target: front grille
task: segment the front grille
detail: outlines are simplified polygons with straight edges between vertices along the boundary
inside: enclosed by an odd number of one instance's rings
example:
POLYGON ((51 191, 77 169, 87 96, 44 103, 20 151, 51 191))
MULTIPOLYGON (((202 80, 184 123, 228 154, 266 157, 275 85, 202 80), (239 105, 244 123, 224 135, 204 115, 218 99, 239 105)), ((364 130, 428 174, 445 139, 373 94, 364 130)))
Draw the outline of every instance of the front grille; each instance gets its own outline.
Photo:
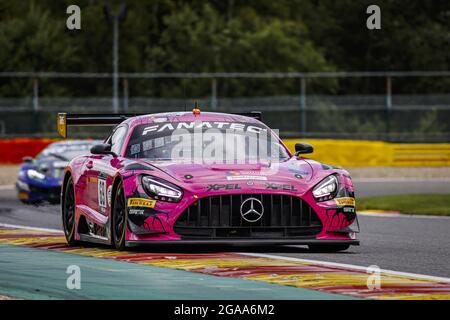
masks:
POLYGON ((59 187, 48 187, 50 188, 44 187, 40 187, 33 185, 29 185, 30 192, 40 193, 49 194, 59 195, 61 191, 61 188, 59 187))
POLYGON ((322 230, 322 223, 312 208, 300 198, 293 196, 274 194, 246 194, 244 195, 225 195, 205 197, 190 205, 180 216, 174 225, 174 231, 185 239, 207 238, 301 238, 314 236, 322 230), (258 221, 252 222, 246 221, 241 214, 241 204, 248 198, 258 199, 264 207, 264 213, 258 221))

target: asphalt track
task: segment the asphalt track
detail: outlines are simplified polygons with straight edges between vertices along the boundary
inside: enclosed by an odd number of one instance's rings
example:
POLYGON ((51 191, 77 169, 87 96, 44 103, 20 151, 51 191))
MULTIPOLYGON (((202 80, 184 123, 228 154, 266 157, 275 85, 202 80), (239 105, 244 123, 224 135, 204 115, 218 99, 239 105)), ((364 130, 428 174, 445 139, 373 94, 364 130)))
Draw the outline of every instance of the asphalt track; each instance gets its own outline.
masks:
MULTIPOLYGON (((444 217, 383 217, 359 216, 361 231, 360 235, 361 247, 352 247, 347 251, 342 253, 324 254, 310 253, 306 248, 298 246, 252 247, 205 247, 199 248, 185 247, 165 248, 150 247, 146 249, 150 252, 171 250, 194 253, 198 251, 205 252, 212 252, 221 251, 267 253, 272 255, 333 262, 348 264, 365 267, 375 265, 383 269, 442 277, 450 277, 450 250, 448 246, 450 242, 450 218, 444 217)), ((50 205, 38 206, 23 205, 16 198, 14 190, 2 189, 0 193, 0 223, 55 229, 61 229, 59 207, 50 205)), ((360 181, 359 189, 361 194, 365 192, 370 193, 373 183, 379 182, 370 182, 363 186, 360 181)), ((436 187, 427 187, 431 192, 440 187, 440 181, 436 187)), ((407 189, 406 184, 401 191, 407 189)), ((427 192, 422 188, 419 192, 427 192)), ((388 187, 384 190, 393 190, 388 187)), ((413 184, 414 189, 417 185, 413 184)))

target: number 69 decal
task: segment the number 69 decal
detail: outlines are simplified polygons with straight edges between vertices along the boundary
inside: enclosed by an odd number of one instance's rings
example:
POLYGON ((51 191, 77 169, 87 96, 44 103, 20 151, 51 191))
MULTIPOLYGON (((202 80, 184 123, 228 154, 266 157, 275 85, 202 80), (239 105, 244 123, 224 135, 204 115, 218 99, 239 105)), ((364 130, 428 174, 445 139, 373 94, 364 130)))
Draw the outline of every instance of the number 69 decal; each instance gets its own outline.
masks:
POLYGON ((106 207, 107 202, 106 187, 106 180, 104 179, 99 178, 98 181, 98 205, 103 212, 106 207))

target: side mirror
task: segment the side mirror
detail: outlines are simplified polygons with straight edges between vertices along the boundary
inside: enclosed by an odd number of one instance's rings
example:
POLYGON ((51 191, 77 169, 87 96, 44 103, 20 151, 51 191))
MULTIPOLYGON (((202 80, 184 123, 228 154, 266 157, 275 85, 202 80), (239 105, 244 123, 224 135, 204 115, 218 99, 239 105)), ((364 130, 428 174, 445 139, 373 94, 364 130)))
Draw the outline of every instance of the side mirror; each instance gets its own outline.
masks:
POLYGON ((33 157, 29 156, 26 156, 22 158, 23 162, 26 163, 32 163, 34 161, 33 157))
POLYGON ((111 155, 115 157, 117 157, 117 155, 113 152, 111 150, 111 145, 107 144, 98 144, 91 147, 90 152, 95 155, 111 155))
POLYGON ((303 143, 296 143, 295 146, 295 156, 297 156, 301 154, 308 154, 313 153, 313 146, 309 144, 303 143))

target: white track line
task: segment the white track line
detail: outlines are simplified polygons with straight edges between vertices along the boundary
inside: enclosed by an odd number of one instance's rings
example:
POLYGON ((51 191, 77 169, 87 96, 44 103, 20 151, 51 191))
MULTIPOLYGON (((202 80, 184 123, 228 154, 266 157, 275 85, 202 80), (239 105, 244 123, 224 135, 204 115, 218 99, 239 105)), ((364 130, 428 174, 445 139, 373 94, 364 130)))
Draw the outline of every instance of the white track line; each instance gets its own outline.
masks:
MULTIPOLYGON (((334 267, 350 269, 367 272, 367 267, 353 265, 347 264, 330 262, 314 260, 305 259, 273 255, 268 254, 252 253, 237 253, 255 257, 262 257, 274 259, 290 261, 297 262, 301 262, 314 264, 326 266, 330 267, 334 267)), ((431 276, 411 273, 401 272, 383 269, 379 269, 381 273, 409 277, 433 281, 450 283, 450 278, 440 277, 431 276)))
MULTIPOLYGON (((280 260, 308 263, 326 266, 330 267, 334 267, 350 269, 367 272, 367 267, 353 265, 347 264, 305 259, 290 257, 256 253, 252 253, 234 252, 235 254, 239 254, 256 257, 261 257, 280 260)), ((445 282, 450 283, 450 278, 438 277, 418 274, 402 272, 395 271, 383 269, 379 269, 381 273, 409 277, 439 282, 445 282)), ((0 226, 14 228, 28 229, 29 230, 50 232, 54 233, 63 234, 62 230, 43 228, 30 227, 18 225, 0 223, 0 226)))
POLYGON ((358 216, 371 217, 376 217, 397 218, 409 218, 430 219, 450 219, 450 216, 427 215, 420 215, 400 214, 392 213, 374 212, 370 212, 358 211, 357 214, 358 216))
POLYGON ((12 190, 14 189, 14 185, 0 185, 0 190, 12 190))
POLYGON ((0 227, 7 227, 12 228, 25 229, 34 231, 38 231, 49 232, 54 233, 63 234, 63 231, 56 229, 44 228, 32 227, 20 225, 8 224, 4 223, 0 223, 0 227))

